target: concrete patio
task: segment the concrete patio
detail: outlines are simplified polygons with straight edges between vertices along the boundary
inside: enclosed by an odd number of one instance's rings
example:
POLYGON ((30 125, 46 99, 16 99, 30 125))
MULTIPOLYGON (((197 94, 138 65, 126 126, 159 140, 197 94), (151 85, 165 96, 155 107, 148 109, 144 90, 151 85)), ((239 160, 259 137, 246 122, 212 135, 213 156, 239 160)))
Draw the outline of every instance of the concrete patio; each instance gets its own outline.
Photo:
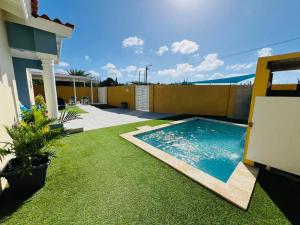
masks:
POLYGON ((86 105, 80 105, 79 107, 86 111, 88 113, 81 114, 79 119, 73 120, 66 123, 65 126, 68 129, 84 128, 84 131, 113 126, 144 121, 149 120, 162 118, 171 116, 174 114, 167 114, 155 113, 140 111, 116 108, 101 109, 94 106, 86 105))

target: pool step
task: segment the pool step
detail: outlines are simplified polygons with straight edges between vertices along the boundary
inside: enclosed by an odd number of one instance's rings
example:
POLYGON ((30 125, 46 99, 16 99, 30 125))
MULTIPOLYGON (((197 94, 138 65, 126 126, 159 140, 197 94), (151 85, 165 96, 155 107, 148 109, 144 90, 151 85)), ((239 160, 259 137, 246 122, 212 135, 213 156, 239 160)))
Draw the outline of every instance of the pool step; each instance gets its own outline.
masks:
POLYGON ((138 127, 135 129, 140 130, 145 130, 146 131, 152 129, 152 127, 148 125, 146 125, 144 126, 138 127))

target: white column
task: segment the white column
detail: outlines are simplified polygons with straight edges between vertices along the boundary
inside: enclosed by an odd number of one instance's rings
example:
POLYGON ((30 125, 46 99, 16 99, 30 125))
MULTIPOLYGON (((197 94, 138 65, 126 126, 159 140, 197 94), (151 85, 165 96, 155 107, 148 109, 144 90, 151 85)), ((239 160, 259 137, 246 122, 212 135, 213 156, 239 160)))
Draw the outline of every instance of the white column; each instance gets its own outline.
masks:
POLYGON ((48 112, 48 116, 51 118, 58 118, 58 109, 57 96, 55 79, 54 64, 54 60, 51 58, 47 58, 43 59, 42 57, 41 62, 42 60, 43 74, 43 78, 44 88, 46 100, 46 104, 48 112))
POLYGON ((76 86, 75 78, 73 78, 73 87, 75 102, 75 106, 77 103, 77 99, 76 86))
POLYGON ((94 103, 93 100, 93 83, 91 79, 91 103, 93 104, 94 103))

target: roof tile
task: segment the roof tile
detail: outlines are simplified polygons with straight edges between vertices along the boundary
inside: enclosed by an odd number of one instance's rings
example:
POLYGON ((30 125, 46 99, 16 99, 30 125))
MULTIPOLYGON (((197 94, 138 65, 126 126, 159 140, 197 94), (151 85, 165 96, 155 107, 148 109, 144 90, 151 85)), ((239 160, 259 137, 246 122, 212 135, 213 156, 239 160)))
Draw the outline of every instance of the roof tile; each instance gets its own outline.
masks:
POLYGON ((74 29, 75 26, 73 24, 69 23, 65 23, 65 24, 61 22, 62 21, 57 18, 53 20, 51 19, 50 18, 48 15, 44 14, 40 16, 39 14, 38 16, 38 0, 31 0, 31 12, 33 17, 38 18, 38 17, 41 18, 57 23, 71 28, 74 29))

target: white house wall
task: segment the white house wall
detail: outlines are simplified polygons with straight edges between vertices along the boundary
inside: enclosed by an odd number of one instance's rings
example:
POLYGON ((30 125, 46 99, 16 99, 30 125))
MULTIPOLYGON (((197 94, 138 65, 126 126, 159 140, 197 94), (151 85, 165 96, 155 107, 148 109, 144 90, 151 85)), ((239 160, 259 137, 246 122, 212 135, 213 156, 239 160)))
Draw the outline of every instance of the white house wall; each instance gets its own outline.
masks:
MULTIPOLYGON (((11 141, 5 130, 4 126, 10 126, 16 122, 17 118, 15 113, 15 109, 14 102, 11 89, 10 87, 6 85, 0 84, 0 142, 7 142, 11 141)), ((7 157, 1 161, 0 162, 0 170, 2 170, 7 161, 8 161, 10 157, 7 157)), ((5 184, 5 180, 1 178, 0 181, 0 193, 5 184)))
MULTIPOLYGON (((5 142, 9 141, 9 138, 5 131, 4 126, 10 126, 16 122, 17 122, 19 112, 18 101, 18 97, 16 84, 11 56, 10 51, 8 44, 5 26, 3 19, 3 12, 0 8, 0 142, 5 142)), ((4 160, 0 161, 0 171, 6 163, 9 158, 7 156, 4 160)), ((0 193, 5 184, 5 180, 0 178, 0 193)))
MULTIPOLYGON (((18 96, 16 83, 13 66, 12 59, 9 47, 8 46, 5 24, 3 20, 3 13, 4 13, 0 8, 0 60, 0 83, 7 86, 11 87, 12 95, 15 108, 15 114, 16 116, 19 112, 18 101, 18 96)), ((2 103, 0 102, 0 103, 2 107, 2 103)))

